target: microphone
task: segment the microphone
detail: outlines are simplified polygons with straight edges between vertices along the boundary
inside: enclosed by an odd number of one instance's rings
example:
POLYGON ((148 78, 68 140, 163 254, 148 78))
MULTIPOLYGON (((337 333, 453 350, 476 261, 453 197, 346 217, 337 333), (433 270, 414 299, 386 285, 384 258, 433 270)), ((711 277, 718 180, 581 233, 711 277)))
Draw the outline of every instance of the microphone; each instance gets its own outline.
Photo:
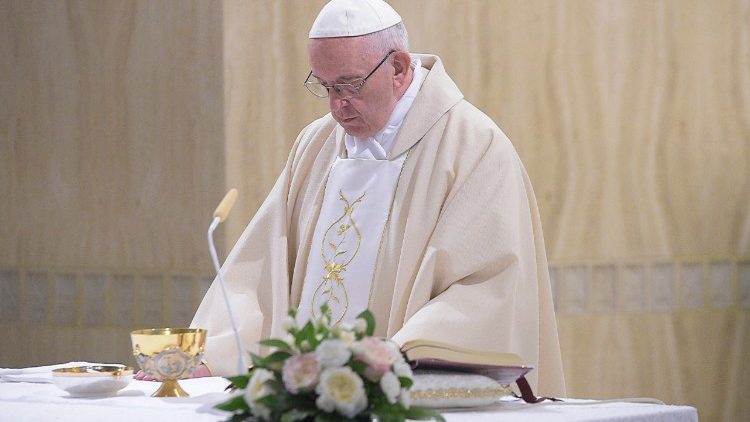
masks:
POLYGON ((245 374, 248 370, 248 366, 241 345, 240 337, 227 294, 213 238, 213 233, 219 224, 224 221, 234 204, 238 195, 237 189, 232 188, 224 197, 215 210, 213 214, 213 219, 208 230, 208 239, 209 249, 213 264, 215 268, 223 295, 226 307, 234 334, 238 356, 238 374, 245 374))
POLYGON ((214 218, 219 218, 219 222, 223 222, 226 218, 228 214, 231 210, 237 198, 238 194, 238 189, 232 188, 224 197, 215 210, 213 214, 214 218))

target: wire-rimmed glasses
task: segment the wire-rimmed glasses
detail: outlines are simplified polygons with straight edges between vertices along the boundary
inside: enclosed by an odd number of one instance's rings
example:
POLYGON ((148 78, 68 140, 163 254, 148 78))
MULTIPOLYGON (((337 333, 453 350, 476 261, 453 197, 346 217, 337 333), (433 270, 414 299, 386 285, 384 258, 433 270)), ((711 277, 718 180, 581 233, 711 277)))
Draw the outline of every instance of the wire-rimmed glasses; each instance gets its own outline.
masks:
POLYGON ((358 96, 362 88, 366 82, 382 65, 395 50, 390 50, 371 72, 361 80, 348 83, 335 83, 329 86, 318 81, 311 70, 304 83, 308 91, 317 97, 324 98, 328 97, 331 89, 333 89, 339 99, 350 99, 358 96))

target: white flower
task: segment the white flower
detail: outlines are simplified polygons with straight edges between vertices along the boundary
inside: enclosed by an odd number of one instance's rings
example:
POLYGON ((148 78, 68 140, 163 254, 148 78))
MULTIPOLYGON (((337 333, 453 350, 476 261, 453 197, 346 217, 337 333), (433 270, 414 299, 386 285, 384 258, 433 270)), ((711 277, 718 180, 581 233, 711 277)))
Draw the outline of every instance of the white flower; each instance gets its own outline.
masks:
POLYGON ((329 339, 320 343, 315 351, 316 356, 322 367, 327 368, 332 367, 336 367, 344 365, 348 362, 351 356, 351 352, 341 340, 329 339))
POLYGON ((297 328, 296 320, 290 316, 287 316, 282 323, 282 328, 286 331, 288 331, 292 328, 297 328))
POLYGON ((282 379, 287 390, 293 394, 298 394, 301 390, 312 389, 317 382, 320 370, 320 366, 314 353, 304 353, 306 354, 296 355, 291 357, 285 361, 282 371, 282 379))
POLYGON ((308 351, 311 349, 310 344, 308 340, 303 340, 300 344, 300 350, 304 352, 304 351, 308 351))
POLYGON ((354 333, 350 331, 341 331, 338 335, 343 344, 344 344, 348 347, 349 347, 353 344, 356 339, 356 337, 354 333))
POLYGON ((328 412, 335 410, 339 413, 351 419, 367 407, 367 400, 362 379, 349 367, 326 368, 321 374, 319 383, 316 388, 316 392, 319 396, 316 400, 316 405, 321 409, 328 412))
POLYGON ((393 370, 395 374, 399 377, 413 378, 413 373, 410 365, 402 360, 404 359, 396 361, 393 365, 393 370))
POLYGON ((293 347, 295 344, 296 339, 295 338, 292 334, 287 333, 282 339, 284 342, 293 347))
POLYGON ((402 389, 400 395, 399 399, 400 403, 405 407, 403 408, 409 409, 411 405, 411 396, 410 392, 406 389, 402 389))
POLYGON ((316 406, 320 409, 324 411, 329 413, 334 411, 336 407, 334 401, 327 396, 319 395, 316 399, 316 406))
POLYGON ((354 323, 353 326, 355 332, 359 333, 363 333, 365 332, 367 327, 367 323, 364 319, 360 318, 357 318, 354 323))
POLYGON ((262 405, 255 402, 256 400, 271 394, 274 392, 265 382, 269 380, 273 379, 273 372, 259 368, 254 370, 245 392, 244 397, 246 402, 254 414, 266 420, 270 419, 270 409, 262 405))
POLYGON ((332 328, 332 332, 336 338, 340 338, 344 341, 344 338, 352 338, 356 339, 356 336, 354 334, 354 329, 352 324, 344 322, 340 322, 342 323, 337 324, 332 328))
POLYGON ((385 395, 387 399, 390 404, 394 404, 396 403, 401 392, 400 382, 397 376, 392 372, 389 371, 384 374, 380 380, 379 384, 381 389, 385 395))
POLYGON ((386 340, 385 342, 394 357, 394 361, 395 360, 403 359, 400 348, 398 344, 390 340, 386 340))

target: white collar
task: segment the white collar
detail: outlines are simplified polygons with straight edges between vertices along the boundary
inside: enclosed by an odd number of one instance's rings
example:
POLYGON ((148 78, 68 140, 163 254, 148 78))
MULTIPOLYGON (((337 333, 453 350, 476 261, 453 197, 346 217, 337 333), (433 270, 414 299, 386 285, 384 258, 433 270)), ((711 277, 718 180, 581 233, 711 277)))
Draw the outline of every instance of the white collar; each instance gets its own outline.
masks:
POLYGON ((388 121, 384 127, 372 137, 364 138, 355 137, 348 134, 345 135, 345 142, 348 158, 370 159, 383 160, 387 159, 387 155, 391 148, 396 135, 405 117, 418 93, 425 76, 420 60, 416 57, 412 57, 412 62, 414 66, 413 77, 409 87, 397 103, 388 121))

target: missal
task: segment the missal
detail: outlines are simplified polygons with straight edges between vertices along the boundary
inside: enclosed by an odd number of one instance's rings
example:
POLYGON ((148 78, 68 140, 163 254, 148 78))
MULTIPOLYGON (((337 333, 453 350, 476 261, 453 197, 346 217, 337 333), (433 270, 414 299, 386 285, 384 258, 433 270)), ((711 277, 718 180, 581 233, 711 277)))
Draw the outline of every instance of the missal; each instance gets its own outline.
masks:
POLYGON ((421 339, 416 339, 405 342, 401 349, 413 369, 433 369, 460 372, 479 374, 493 379, 502 385, 510 385, 514 383, 534 368, 523 365, 520 357, 513 353, 507 353, 480 351, 472 350, 440 342, 421 339))

